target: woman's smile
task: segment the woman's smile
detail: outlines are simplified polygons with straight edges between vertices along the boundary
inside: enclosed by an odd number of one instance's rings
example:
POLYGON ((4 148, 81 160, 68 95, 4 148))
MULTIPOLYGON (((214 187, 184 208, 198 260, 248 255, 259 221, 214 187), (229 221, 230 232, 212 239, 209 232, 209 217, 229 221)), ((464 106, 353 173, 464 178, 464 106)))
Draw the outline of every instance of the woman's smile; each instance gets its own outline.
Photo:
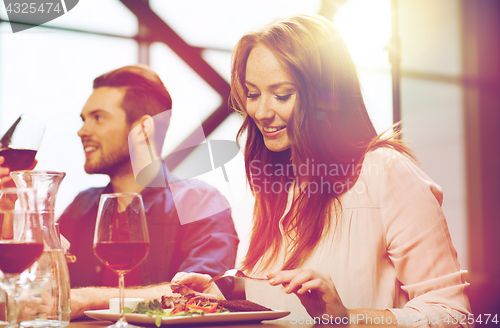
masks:
POLYGON ((278 127, 266 127, 262 126, 261 131, 266 138, 274 138, 279 136, 283 133, 286 133, 286 125, 278 127))

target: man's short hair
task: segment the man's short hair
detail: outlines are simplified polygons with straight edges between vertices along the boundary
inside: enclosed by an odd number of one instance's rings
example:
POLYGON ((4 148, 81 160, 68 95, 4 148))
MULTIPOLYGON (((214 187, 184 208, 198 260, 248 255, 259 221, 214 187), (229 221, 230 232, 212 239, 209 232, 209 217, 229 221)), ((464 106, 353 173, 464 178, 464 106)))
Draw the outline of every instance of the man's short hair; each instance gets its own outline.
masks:
POLYGON ((160 113, 172 109, 172 101, 170 95, 166 89, 158 75, 150 68, 145 65, 137 64, 135 65, 127 66, 113 70, 98 77, 94 80, 93 87, 95 89, 102 87, 108 87, 125 88, 125 94, 122 103, 122 107, 127 116, 127 123, 130 124, 142 116, 147 115, 154 116, 160 113))
MULTIPOLYGON (((125 111, 127 119, 127 124, 131 124, 144 115, 149 115, 153 117, 172 108, 172 101, 170 95, 159 77, 150 67, 140 64, 136 64, 115 69, 94 79, 93 88, 96 89, 102 87, 125 88, 125 93, 122 101, 121 108, 125 111)), ((160 154, 168 127, 170 115, 169 115, 160 120, 154 120, 157 126, 154 138, 157 152, 160 154)))

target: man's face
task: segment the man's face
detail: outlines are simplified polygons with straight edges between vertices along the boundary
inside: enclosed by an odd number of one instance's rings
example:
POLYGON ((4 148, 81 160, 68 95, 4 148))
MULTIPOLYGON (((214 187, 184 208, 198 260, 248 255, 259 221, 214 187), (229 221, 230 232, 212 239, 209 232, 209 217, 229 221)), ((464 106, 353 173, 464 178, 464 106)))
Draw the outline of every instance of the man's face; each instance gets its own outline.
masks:
POLYGON ((126 121, 126 114, 121 105, 125 93, 125 89, 120 88, 102 87, 95 90, 89 98, 83 108, 81 114, 83 125, 78 134, 82 141, 86 159, 84 169, 89 174, 106 174, 110 176, 123 173, 126 168, 130 166, 130 162, 127 138, 130 128, 126 121))

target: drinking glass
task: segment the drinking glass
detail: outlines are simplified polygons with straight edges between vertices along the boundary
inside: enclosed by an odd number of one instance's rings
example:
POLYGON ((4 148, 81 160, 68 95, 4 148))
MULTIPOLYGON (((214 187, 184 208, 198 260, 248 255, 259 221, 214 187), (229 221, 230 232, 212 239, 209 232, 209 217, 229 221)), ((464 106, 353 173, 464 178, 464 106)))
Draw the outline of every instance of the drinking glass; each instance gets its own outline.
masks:
POLYGON ((119 275, 120 318, 115 324, 108 327, 136 327, 127 323, 124 314, 124 276, 138 265, 147 256, 149 249, 149 237, 145 214, 144 207, 141 195, 136 193, 115 193, 101 195, 95 228, 94 241, 93 245, 95 255, 109 268, 119 275))
POLYGON ((0 189, 0 224, 1 228, 0 249, 0 287, 6 291, 7 299, 6 314, 9 328, 19 327, 18 317, 19 311, 17 305, 17 299, 19 295, 19 286, 17 280, 22 272, 27 269, 41 256, 44 247, 43 242, 42 230, 39 217, 35 205, 35 190, 27 188, 9 188, 5 189, 0 189))
POLYGON ((3 165, 4 167, 8 167, 11 171, 27 169, 33 162, 36 154, 38 150, 45 131, 45 125, 38 119, 34 116, 27 114, 22 114, 7 131, 0 140, 0 156, 4 157, 5 161, 3 165))

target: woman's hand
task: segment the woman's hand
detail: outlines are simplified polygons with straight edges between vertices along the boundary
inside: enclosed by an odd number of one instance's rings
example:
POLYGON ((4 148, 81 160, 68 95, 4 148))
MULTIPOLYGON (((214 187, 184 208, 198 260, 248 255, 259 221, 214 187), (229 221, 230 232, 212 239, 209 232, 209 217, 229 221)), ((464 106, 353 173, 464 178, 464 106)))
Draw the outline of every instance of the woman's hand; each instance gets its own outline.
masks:
POLYGON ((330 276, 324 273, 308 269, 295 269, 275 272, 267 274, 270 284, 274 286, 279 285, 284 285, 286 294, 295 293, 311 317, 320 317, 324 314, 335 317, 348 317, 348 310, 343 304, 337 292, 334 284, 330 276))
POLYGON ((174 283, 184 285, 192 290, 196 292, 196 294, 201 296, 218 299, 219 300, 224 300, 225 298, 219 289, 217 285, 213 282, 209 283, 212 276, 205 274, 179 272, 172 278, 171 282, 174 283))

